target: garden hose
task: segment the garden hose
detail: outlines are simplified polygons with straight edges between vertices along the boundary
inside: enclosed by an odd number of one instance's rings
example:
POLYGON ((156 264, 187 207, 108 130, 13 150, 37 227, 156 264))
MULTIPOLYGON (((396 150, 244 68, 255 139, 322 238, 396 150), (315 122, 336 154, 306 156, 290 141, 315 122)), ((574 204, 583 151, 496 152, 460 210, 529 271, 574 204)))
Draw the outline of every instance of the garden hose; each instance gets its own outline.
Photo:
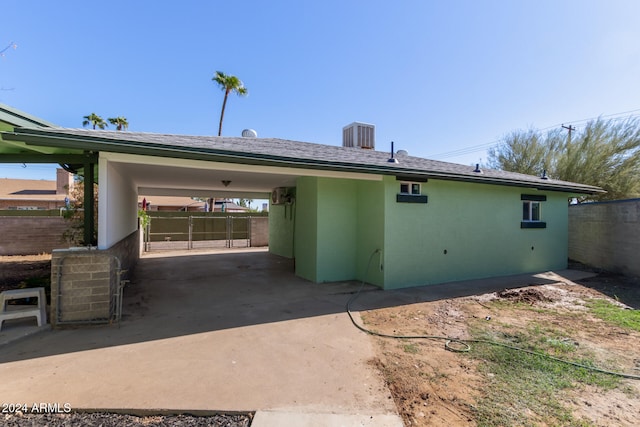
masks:
POLYGON ((351 305, 360 295, 365 285, 367 276, 373 259, 375 255, 381 253, 380 249, 376 249, 370 256, 360 287, 351 297, 346 304, 346 310, 349 317, 354 326, 365 333, 378 337, 394 339, 418 339, 441 340, 445 341, 445 349, 450 351, 459 352, 469 352, 471 349, 471 343, 492 345, 526 353, 532 355, 542 357, 565 364, 608 375, 629 379, 640 380, 640 376, 607 370, 578 363, 552 356, 548 354, 525 349, 496 341, 476 339, 462 339, 444 336, 428 335, 403 335, 387 334, 371 330, 364 327, 357 323, 353 316, 351 309, 351 305))

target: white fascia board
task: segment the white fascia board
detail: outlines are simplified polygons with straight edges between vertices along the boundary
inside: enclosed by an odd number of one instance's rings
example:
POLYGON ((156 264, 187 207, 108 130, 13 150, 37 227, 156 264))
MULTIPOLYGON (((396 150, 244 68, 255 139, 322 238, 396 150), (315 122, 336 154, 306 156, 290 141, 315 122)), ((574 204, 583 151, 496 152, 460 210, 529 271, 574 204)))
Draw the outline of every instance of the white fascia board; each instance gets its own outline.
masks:
POLYGON ((185 159, 136 155, 120 153, 106 152, 100 152, 100 157, 112 162, 121 163, 139 164, 159 166, 167 166, 200 169, 211 170, 224 170, 240 172, 247 172, 296 176, 306 176, 349 179, 373 181, 382 181, 383 175, 351 172, 344 172, 338 171, 280 167, 272 166, 248 165, 237 163, 227 163, 185 159))
POLYGON ((258 199, 270 199, 270 193, 264 192, 231 191, 192 189, 174 189, 147 187, 138 187, 138 195, 153 196, 167 196, 200 197, 207 198, 214 197, 258 199))

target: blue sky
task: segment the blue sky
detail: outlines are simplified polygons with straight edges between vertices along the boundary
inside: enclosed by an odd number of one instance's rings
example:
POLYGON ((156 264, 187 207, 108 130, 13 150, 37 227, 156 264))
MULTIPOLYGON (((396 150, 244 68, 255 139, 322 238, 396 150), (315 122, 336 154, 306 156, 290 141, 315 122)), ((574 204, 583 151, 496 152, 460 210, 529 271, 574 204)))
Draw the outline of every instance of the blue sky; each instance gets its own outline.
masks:
MULTIPOLYGON (((391 141, 412 155, 468 164, 487 161, 485 148, 512 130, 574 123, 578 128, 584 119, 623 113, 640 115, 640 2, 634 0, 526 1, 495 0, 301 1, 113 1, 106 2, 1 0, 0 50, 12 42, 18 45, 0 57, 0 102, 65 127, 82 127, 82 117, 94 112, 104 117, 127 116, 131 131, 216 135, 223 94, 211 80, 217 69, 241 78, 250 92, 247 98, 229 98, 222 135, 239 135, 244 128, 254 128, 260 136, 340 145, 342 127, 356 120, 376 124, 376 149, 387 150, 391 141)), ((0 165, 0 177, 55 179, 51 168, 41 165, 0 165)))

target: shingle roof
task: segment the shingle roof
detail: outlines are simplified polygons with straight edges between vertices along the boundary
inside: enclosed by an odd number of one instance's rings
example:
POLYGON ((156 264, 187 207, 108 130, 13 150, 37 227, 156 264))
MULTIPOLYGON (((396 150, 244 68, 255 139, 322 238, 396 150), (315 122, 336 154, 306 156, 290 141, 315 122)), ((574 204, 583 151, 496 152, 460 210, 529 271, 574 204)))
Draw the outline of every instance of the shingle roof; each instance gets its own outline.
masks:
POLYGON ((126 153, 240 163, 359 172, 420 178, 434 178, 526 187, 575 193, 590 194, 602 192, 598 187, 497 170, 486 169, 481 172, 475 172, 472 166, 427 159, 405 155, 396 155, 398 163, 387 162, 391 154, 385 152, 271 138, 221 137, 109 131, 65 128, 47 129, 19 128, 13 133, 3 133, 4 139, 22 141, 30 144, 88 150, 126 153))

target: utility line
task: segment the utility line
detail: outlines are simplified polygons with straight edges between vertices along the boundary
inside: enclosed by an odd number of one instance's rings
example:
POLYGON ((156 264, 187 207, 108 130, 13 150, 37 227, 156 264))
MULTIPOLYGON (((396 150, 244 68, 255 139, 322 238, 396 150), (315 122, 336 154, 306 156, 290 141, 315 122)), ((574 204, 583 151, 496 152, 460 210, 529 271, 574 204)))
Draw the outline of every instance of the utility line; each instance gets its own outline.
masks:
MULTIPOLYGON (((611 120, 622 120, 640 117, 640 109, 636 109, 623 112, 604 115, 567 122, 557 124, 543 128, 537 130, 541 132, 557 128, 566 124, 574 130, 577 129, 573 125, 577 125, 594 120, 606 118, 614 118, 611 120), (629 114, 631 113, 639 113, 637 114, 629 114)), ((444 159, 469 154, 480 151, 483 151, 499 144, 502 140, 498 139, 491 142, 475 145, 437 154, 427 156, 427 158, 434 159, 444 159)))

